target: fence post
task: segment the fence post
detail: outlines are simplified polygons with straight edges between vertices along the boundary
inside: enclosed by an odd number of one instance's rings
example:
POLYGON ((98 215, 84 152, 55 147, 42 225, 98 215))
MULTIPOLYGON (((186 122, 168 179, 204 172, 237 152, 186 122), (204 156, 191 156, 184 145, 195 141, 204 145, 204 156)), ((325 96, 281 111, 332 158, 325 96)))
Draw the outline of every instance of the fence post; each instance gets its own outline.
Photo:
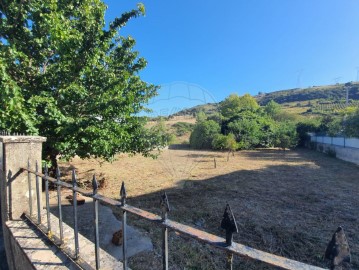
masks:
MULTIPOLYGON (((57 186, 57 200, 59 216, 59 225, 60 239, 61 245, 62 245, 64 241, 63 232, 63 226, 62 221, 63 223, 62 214, 62 210, 61 193, 61 187, 58 183, 57 186)), ((60 171, 58 166, 56 169, 56 175, 57 183, 61 182, 60 181, 60 171)))
MULTIPOLYGON (((162 257, 163 270, 168 270, 168 231, 167 227, 163 227, 162 232, 162 257)), ((165 223, 166 223, 167 219, 167 214, 170 210, 168 199, 166 193, 164 193, 161 197, 161 203, 160 203, 162 215, 162 222, 165 223)))
MULTIPOLYGON (((40 201, 41 203, 40 195, 41 197, 40 193, 39 180, 39 176, 36 175, 35 177, 36 181, 36 190, 37 206, 37 220, 38 224, 41 224, 41 208, 40 201)), ((38 161, 36 161, 36 173, 39 173, 39 170, 38 161)))
MULTIPOLYGON (((99 242, 99 237, 98 212, 98 201, 94 196, 93 200, 94 208, 94 223, 95 243, 95 254, 96 266, 96 270, 100 269, 100 261, 99 242)), ((92 185, 93 187, 93 194, 95 197, 98 191, 98 184, 95 175, 93 175, 92 185)))
POLYGON ((49 189, 48 172, 48 168, 46 162, 45 164, 44 172, 45 176, 44 178, 45 182, 45 192, 46 200, 45 205, 46 203, 47 222, 47 231, 49 238, 51 235, 51 229, 50 212, 49 194, 49 189))
MULTIPOLYGON (((123 269, 126 270, 128 269, 127 262, 127 214, 126 210, 122 210, 122 239, 123 259, 123 269)), ((124 182, 122 182, 120 193, 121 201, 121 205, 124 206, 126 205, 126 201, 127 195, 125 187, 124 182)))
POLYGON ((73 196, 72 200, 73 206, 74 227, 74 234, 75 252, 75 259, 78 259, 79 257, 79 248, 78 231, 78 227, 77 208, 77 193, 75 190, 76 187, 77 189, 77 179, 75 171, 75 169, 73 169, 72 172, 72 184, 74 189, 73 192, 73 196))
MULTIPOLYGON (((31 178, 31 174, 28 170, 27 174, 28 180, 28 187, 29 193, 28 191, 29 200, 29 204, 28 202, 29 208, 29 213, 31 218, 33 214, 33 206, 32 195, 33 191, 31 178)), ((27 165, 27 169, 30 170, 31 168, 30 160, 28 159, 27 165)))

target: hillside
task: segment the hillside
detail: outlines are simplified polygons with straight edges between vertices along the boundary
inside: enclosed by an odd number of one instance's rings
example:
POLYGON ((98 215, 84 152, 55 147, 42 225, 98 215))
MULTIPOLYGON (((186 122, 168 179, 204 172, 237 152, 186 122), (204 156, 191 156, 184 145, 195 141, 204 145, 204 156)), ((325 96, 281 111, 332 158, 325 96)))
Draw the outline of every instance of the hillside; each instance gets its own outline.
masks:
MULTIPOLYGON (((256 96, 255 97, 259 104, 263 106, 267 104, 271 99, 282 105, 285 109, 287 111, 298 114, 317 114, 336 113, 345 107, 345 101, 346 97, 345 84, 335 84, 337 85, 315 86, 307 88, 300 88, 276 91, 269 93, 263 93, 256 96)), ((180 111, 170 117, 187 115, 191 115, 193 116, 200 111, 204 111, 208 115, 213 114, 218 108, 218 103, 207 103, 209 104, 197 105, 197 106, 180 111)), ((354 82, 349 86, 349 106, 359 106, 359 82, 354 82)))
MULTIPOLYGON (((345 84, 335 84, 337 85, 319 86, 314 86, 309 88, 305 88, 299 89, 300 88, 285 90, 277 91, 269 93, 262 94, 255 97, 260 105, 266 105, 270 100, 274 100, 276 102, 280 104, 292 102, 299 102, 315 100, 322 99, 330 101, 335 101, 337 102, 346 98, 345 84)), ((359 100, 359 83, 356 82, 349 86, 349 99, 359 100)))
POLYGON ((214 113, 218 110, 218 104, 220 103, 206 103, 208 104, 199 105, 189 108, 182 110, 170 116, 170 118, 174 117, 179 116, 189 115, 195 117, 196 114, 201 111, 205 112, 208 115, 210 115, 214 113))

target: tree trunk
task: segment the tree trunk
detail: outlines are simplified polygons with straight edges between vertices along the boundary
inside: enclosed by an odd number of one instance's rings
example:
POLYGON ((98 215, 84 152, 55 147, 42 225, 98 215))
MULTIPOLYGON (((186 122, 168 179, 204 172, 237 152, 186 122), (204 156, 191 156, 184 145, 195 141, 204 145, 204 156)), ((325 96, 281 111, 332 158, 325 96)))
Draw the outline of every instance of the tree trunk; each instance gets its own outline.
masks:
POLYGON ((47 158, 51 163, 51 166, 49 168, 49 176, 54 177, 55 179, 56 175, 56 170, 58 166, 57 157, 58 153, 54 151, 50 153, 47 158))

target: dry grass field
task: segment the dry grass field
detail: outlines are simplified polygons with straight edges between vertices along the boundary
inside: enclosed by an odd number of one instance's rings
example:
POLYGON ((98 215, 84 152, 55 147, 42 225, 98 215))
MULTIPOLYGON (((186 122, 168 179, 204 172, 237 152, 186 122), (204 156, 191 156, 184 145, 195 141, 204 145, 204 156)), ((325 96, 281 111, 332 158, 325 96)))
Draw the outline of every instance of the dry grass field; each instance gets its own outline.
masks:
MULTIPOLYGON (((162 192, 167 191, 171 208, 169 218, 223 237, 224 233, 220 228, 220 223, 226 203, 230 204, 238 222, 239 233, 234 236, 234 241, 259 249, 318 266, 329 267, 322 258, 327 244, 336 228, 341 224, 344 228, 351 248, 353 264, 344 269, 359 269, 359 218, 359 167, 310 150, 281 151, 273 149, 237 152, 227 160, 227 153, 209 151, 195 151, 178 146, 163 151, 156 160, 137 156, 129 157, 121 154, 113 164, 90 160, 74 159, 70 162, 61 163, 62 169, 75 167, 83 186, 88 185, 94 172, 102 183, 101 193, 118 199, 121 182, 125 181, 130 204, 159 214, 159 199, 162 192), (218 167, 214 169, 214 157, 218 167)), ((179 236, 172 232, 170 236, 170 269, 225 269, 225 254, 207 246, 179 236)), ((141 254, 130 259, 130 268, 135 269, 161 269, 161 242, 160 231, 149 223, 129 215, 129 223, 138 227, 152 238, 155 247, 154 251, 141 254)), ((244 258, 235 257, 235 269, 277 269, 272 267, 244 258)))

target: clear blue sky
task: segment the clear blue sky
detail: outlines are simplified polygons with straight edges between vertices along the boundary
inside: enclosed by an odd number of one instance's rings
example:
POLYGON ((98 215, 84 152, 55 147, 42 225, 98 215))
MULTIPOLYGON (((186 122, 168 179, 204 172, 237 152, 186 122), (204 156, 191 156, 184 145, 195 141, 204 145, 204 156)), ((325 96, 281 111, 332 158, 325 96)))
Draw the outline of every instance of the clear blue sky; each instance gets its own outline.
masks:
MULTIPOLYGON (((137 41, 136 50, 149 61, 147 69, 140 74, 143 80, 163 86, 157 99, 167 100, 171 97, 190 94, 191 105, 222 100, 231 93, 237 92, 240 96, 247 92, 255 96, 259 91, 266 92, 292 88, 331 84, 356 80, 359 63, 359 0, 241 0, 211 1, 168 0, 144 1, 147 16, 132 20, 120 33, 125 36, 130 35, 137 41)), ((139 1, 106 0, 108 7, 106 18, 108 22, 123 12, 134 8, 139 1)), ((177 97, 169 107, 182 103, 177 97)), ((153 108, 158 109, 156 105, 150 104, 153 108)))

